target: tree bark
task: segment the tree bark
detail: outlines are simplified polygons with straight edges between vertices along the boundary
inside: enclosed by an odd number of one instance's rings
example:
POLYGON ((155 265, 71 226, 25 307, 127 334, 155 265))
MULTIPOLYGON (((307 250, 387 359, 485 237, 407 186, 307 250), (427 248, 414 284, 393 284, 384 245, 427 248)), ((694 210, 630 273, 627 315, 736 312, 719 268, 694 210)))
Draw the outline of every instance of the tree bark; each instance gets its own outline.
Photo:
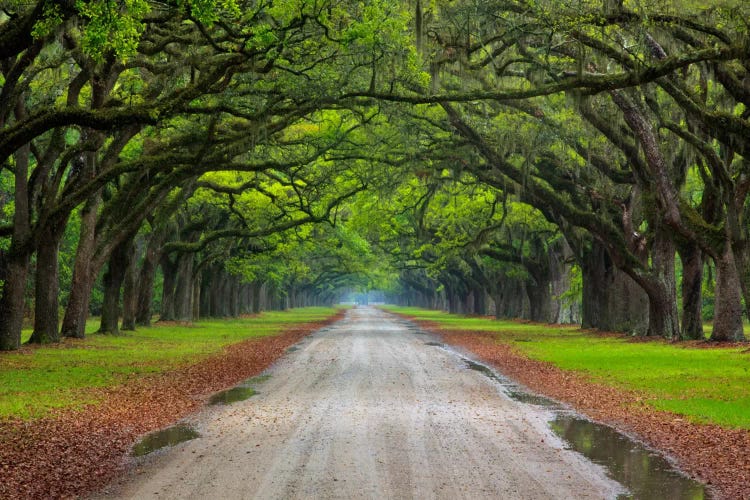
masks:
POLYGON ((28 173, 30 150, 30 145, 25 145, 16 152, 15 181, 15 209, 13 221, 13 232, 10 247, 6 254, 0 253, 0 277, 3 281, 2 292, 0 299, 0 350, 17 350, 20 346, 21 334, 25 305, 25 290, 32 247, 30 240, 30 212, 28 192, 28 173))
POLYGON ((97 212, 101 199, 100 193, 98 193, 88 201, 81 212, 81 230, 74 265, 70 294, 63 321, 61 333, 63 337, 84 338, 85 334, 85 325, 88 313, 91 291, 93 287, 95 276, 93 276, 92 268, 95 244, 95 226, 97 218, 97 212))
POLYGON ((655 276, 649 278, 649 284, 646 288, 649 299, 649 327, 647 335, 652 336, 661 336, 668 339, 678 339, 680 331, 676 296, 675 257, 675 246, 670 229, 660 220, 656 223, 652 255, 652 264, 655 276))
POLYGON ((162 298, 160 316, 159 321, 171 321, 175 319, 175 284, 176 280, 177 264, 172 262, 168 255, 162 255, 160 261, 163 277, 162 298))
POLYGON ((192 287, 193 295, 191 300, 192 304, 191 321, 198 321, 201 317, 201 307, 202 273, 198 273, 193 280, 192 287))
POLYGON ((120 298, 122 286, 130 258, 133 252, 132 242, 132 238, 127 238, 126 240, 115 247, 110 256, 108 264, 108 268, 103 278, 104 286, 104 296, 99 333, 119 334, 120 298))
POLYGON ((136 325, 149 327, 151 323, 155 278, 159 262, 160 252, 159 250, 163 241, 163 234, 159 229, 155 229, 150 238, 146 248, 138 279, 138 295, 137 300, 136 325))
POLYGON ((40 234, 40 242, 37 252, 37 267, 35 289, 35 303, 34 330, 28 342, 42 344, 59 342, 60 338, 59 331, 59 271, 58 261, 60 244, 65 231, 65 226, 67 222, 67 217, 62 220, 46 226, 40 234))
POLYGON ((174 298, 174 309, 175 319, 182 321, 191 321, 192 317, 192 307, 193 291, 192 289, 194 281, 193 274, 194 254, 189 253, 187 254, 181 254, 178 258, 177 272, 175 285, 174 298))
POLYGON ((739 275, 731 242, 727 241, 723 252, 715 259, 716 267, 716 279, 714 321, 711 340, 720 341, 739 341, 744 340, 744 336, 742 320, 742 308, 739 275))
POLYGON ((682 280, 681 285, 682 301, 681 339, 702 339, 704 334, 702 320, 702 291, 703 269, 703 253, 695 242, 679 245, 678 250, 682 265, 682 280))
POLYGON ((139 252, 137 249, 140 245, 135 244, 131 246, 133 252, 128 261, 128 265, 126 269, 123 284, 123 300, 122 308, 123 312, 122 325, 122 330, 128 331, 132 331, 136 329, 136 318, 139 294, 138 285, 139 274, 138 269, 138 257, 139 252))
POLYGON ((552 298, 549 282, 536 283, 527 282, 526 286, 526 290, 529 302, 529 319, 536 322, 550 322, 552 298))
POLYGON ((261 284, 255 281, 251 284, 251 288, 252 298, 251 297, 252 304, 251 309, 253 314, 257 314, 261 312, 261 284))
POLYGON ((582 327, 608 331, 631 333, 642 335, 646 333, 648 328, 648 298, 643 289, 627 275, 615 266, 606 249, 595 239, 590 249, 582 259, 581 264, 583 282, 582 303, 582 327))
POLYGON ((750 245, 747 241, 747 236, 743 236, 740 242, 736 242, 735 253, 737 261, 739 274, 741 281, 741 290, 745 306, 746 319, 750 322, 750 245))

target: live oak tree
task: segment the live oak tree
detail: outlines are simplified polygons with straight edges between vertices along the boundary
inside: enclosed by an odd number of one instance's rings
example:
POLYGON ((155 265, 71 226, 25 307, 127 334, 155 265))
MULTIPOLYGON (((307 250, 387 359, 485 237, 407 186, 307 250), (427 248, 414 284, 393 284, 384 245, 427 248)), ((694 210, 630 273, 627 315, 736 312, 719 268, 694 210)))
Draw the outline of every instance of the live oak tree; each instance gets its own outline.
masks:
POLYGON ((556 275, 582 279, 582 321, 589 326, 677 338, 701 338, 701 272, 708 261, 716 277, 714 340, 742 339, 742 307, 750 298, 748 131, 748 6, 731 0, 706 7, 699 2, 666 0, 646 6, 636 2, 488 1, 261 2, 238 0, 167 2, 134 1, 26 2, 10 0, 0 10, 0 349, 17 349, 27 301, 34 302, 33 342, 55 342, 62 335, 82 336, 91 294, 100 275, 105 285, 101 331, 116 333, 123 289, 124 329, 149 322, 158 262, 167 283, 165 294, 182 293, 179 315, 165 309, 164 318, 238 313, 237 298, 264 286, 266 298, 279 306, 333 298, 338 288, 372 286, 393 268, 400 274, 402 299, 409 290, 418 304, 484 313, 491 295, 500 314, 526 314, 536 319, 553 318, 549 306, 556 275), (65 317, 59 330, 59 247, 75 225, 78 236, 65 317), (527 293, 526 307, 503 302, 515 287, 527 293), (370 273, 375 256, 389 255, 388 265, 370 273), (532 213, 526 226, 511 216, 532 213))
MULTIPOLYGON (((141 1, 118 10, 111 2, 63 3, 12 4, 5 10, 2 37, 20 41, 8 47, 3 90, 4 114, 0 153, 15 176, 14 223, 3 230, 13 238, 4 258, 2 348, 16 348, 23 313, 22 290, 30 258, 51 219, 58 235, 72 209, 85 203, 72 289, 62 333, 80 337, 93 279, 109 258, 112 270, 122 266, 113 265, 144 219, 171 191, 213 169, 256 169, 237 159, 246 151, 258 151, 267 138, 301 117, 327 106, 340 106, 330 96, 350 84, 367 85, 380 77, 384 52, 397 53, 399 19, 376 27, 375 21, 389 11, 389 5, 325 7, 288 2, 272 6, 247 4, 242 11, 235 2, 188 2, 172 6, 141 1), (54 52, 56 64, 71 62, 62 70, 62 88, 69 81, 67 101, 50 105, 39 98, 33 111, 14 105, 25 97, 31 79, 50 65, 38 55, 54 52), (29 169, 36 169, 42 182, 47 179, 48 164, 55 167, 54 183, 44 191, 59 200, 39 204, 52 215, 31 226, 27 221, 35 218, 23 201, 27 199, 29 169), (173 129, 178 129, 163 145, 153 145, 135 157, 121 158, 118 150, 149 127, 173 129), (224 134, 215 141, 211 134, 192 141, 190 124, 202 116, 214 118, 205 128, 224 134), (141 197, 125 222, 111 218, 129 193, 141 197), (79 140, 61 157, 58 150, 67 130, 79 131, 79 140), (49 141, 46 153, 28 146, 29 141, 49 141), (127 189, 102 198, 113 183, 127 189), (72 181, 60 194, 61 179, 72 181), (72 29, 75 22, 84 27, 80 32, 72 29)), ((43 342, 57 340, 57 307, 38 293, 38 303, 48 305, 32 340, 43 342)), ((54 273, 48 273, 50 283, 38 287, 56 298, 54 273)), ((54 262, 54 245, 43 248, 43 262, 54 262)), ((114 290, 119 279, 108 272, 108 285, 114 290)), ((398 74, 408 78, 408 70, 399 69, 398 74)), ((40 91, 41 98, 51 93, 40 91)))

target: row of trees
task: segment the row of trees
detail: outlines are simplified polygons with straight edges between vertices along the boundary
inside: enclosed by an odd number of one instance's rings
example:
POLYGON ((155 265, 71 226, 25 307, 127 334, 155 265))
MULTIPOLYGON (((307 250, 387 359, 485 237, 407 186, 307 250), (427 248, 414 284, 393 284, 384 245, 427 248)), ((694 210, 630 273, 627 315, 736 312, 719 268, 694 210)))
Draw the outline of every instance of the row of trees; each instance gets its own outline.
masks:
MULTIPOLYGON (((295 280, 279 260, 266 264, 262 253, 283 260, 295 242, 318 237, 307 225, 335 220, 337 206, 387 173, 356 153, 336 163, 327 159, 333 150, 342 155, 356 148, 360 129, 377 114, 377 109, 348 106, 331 97, 351 86, 368 88, 373 69, 382 65, 383 53, 397 47, 391 40, 398 26, 377 25, 368 17, 389 18, 389 11, 355 4, 338 7, 295 2, 188 1, 184 2, 6 2, 0 18, 2 89, 0 96, 0 163, 2 170, 0 349, 17 349, 23 321, 29 307, 27 286, 33 287, 33 342, 55 342, 62 336, 82 337, 93 288, 102 276, 101 331, 117 332, 121 301, 127 327, 150 322, 155 277, 163 276, 162 318, 191 319, 201 312, 223 315, 280 303, 282 282, 295 280), (61 326, 59 322, 59 248, 74 227, 72 267, 61 326)), ((316 286, 313 265, 293 302, 330 299, 329 281, 316 286), (308 297, 301 288, 312 286, 308 297)), ((401 70, 387 70, 397 80, 401 70)))
POLYGON ((732 0, 710 7, 666 0, 647 7, 631 2, 581 0, 353 2, 194 0, 174 2, 51 1, 6 2, 0 17, 0 349, 17 349, 24 319, 33 309, 33 342, 55 342, 62 336, 81 337, 95 294, 103 333, 149 324, 157 301, 161 318, 182 320, 333 301, 348 288, 390 288, 400 300, 457 311, 528 317, 540 321, 582 321, 585 326, 678 338, 701 338, 705 287, 713 293, 714 340, 742 339, 743 302, 750 300, 748 117, 750 46, 747 5, 732 0))
MULTIPOLYGON (((487 2, 457 4, 423 13, 423 50, 432 53, 432 94, 379 96, 428 107, 435 133, 453 134, 453 164, 444 166, 451 183, 475 182, 498 191, 501 199, 513 192, 514 200, 532 206, 547 224, 519 232, 510 225, 511 210, 489 210, 493 215, 466 232, 465 222, 453 221, 465 239, 456 255, 460 262, 420 276, 434 280, 428 291, 443 287, 448 296, 467 297, 478 288, 491 293, 495 278, 480 268, 487 260, 523 266, 529 318, 548 321, 560 318, 547 313, 548 293, 557 287, 560 264, 574 263, 581 272, 583 325, 673 338, 702 338, 704 269, 710 268, 713 297, 713 340, 742 340, 743 302, 750 300, 750 250, 748 246, 750 166, 747 159, 749 78, 748 6, 728 1, 708 8, 686 2, 656 2, 648 6, 626 2, 487 2)), ((442 245, 447 237, 434 230, 429 239, 442 245)), ((425 293, 424 284, 412 284, 411 288, 425 293)), ((503 286, 514 287, 506 275, 503 286)))

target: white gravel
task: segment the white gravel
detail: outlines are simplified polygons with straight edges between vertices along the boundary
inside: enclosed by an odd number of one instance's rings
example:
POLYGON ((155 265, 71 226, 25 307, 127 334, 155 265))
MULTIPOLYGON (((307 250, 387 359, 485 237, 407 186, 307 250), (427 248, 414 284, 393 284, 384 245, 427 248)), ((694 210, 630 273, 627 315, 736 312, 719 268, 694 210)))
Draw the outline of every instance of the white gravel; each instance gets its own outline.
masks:
POLYGON ((105 497, 142 498, 246 499, 335 498, 553 499, 614 498, 623 488, 605 476, 604 470, 565 448, 546 426, 548 415, 544 410, 508 399, 488 377, 467 368, 458 356, 450 351, 425 344, 431 338, 408 330, 394 317, 373 308, 360 307, 349 311, 345 319, 310 336, 269 370, 270 378, 256 386, 260 393, 245 401, 210 408, 195 418, 201 437, 171 448, 135 465, 129 476, 105 493, 105 497))

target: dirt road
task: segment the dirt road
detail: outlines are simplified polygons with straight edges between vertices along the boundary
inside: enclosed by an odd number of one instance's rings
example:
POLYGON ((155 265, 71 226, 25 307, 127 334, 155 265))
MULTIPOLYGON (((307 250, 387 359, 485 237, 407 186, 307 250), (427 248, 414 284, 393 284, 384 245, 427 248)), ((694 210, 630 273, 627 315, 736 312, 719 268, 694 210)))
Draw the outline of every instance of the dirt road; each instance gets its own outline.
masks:
POLYGON ((429 344, 430 338, 408 329, 400 320, 370 307, 350 310, 345 319, 312 335, 271 369, 269 379, 255 386, 260 393, 247 400, 207 410, 193 422, 201 436, 147 459, 118 490, 106 492, 125 498, 252 498, 275 499, 300 498, 522 498, 526 499, 575 498, 614 498, 622 488, 605 476, 603 470, 563 447, 562 443, 548 430, 544 410, 510 400, 488 377, 468 368, 456 353, 429 344))

